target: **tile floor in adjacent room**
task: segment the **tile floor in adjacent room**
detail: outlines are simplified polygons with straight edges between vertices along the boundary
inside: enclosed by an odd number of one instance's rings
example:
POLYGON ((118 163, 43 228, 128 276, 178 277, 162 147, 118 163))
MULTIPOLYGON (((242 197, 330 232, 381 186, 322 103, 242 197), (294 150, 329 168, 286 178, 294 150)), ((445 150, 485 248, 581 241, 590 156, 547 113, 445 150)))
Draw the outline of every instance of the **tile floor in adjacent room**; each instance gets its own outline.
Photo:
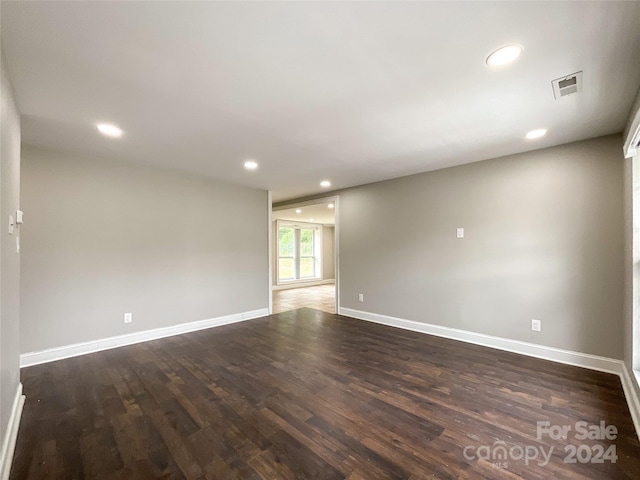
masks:
POLYGON ((323 285, 274 291, 273 294, 273 313, 275 314, 306 307, 311 308, 329 313, 336 313, 335 284, 323 285))

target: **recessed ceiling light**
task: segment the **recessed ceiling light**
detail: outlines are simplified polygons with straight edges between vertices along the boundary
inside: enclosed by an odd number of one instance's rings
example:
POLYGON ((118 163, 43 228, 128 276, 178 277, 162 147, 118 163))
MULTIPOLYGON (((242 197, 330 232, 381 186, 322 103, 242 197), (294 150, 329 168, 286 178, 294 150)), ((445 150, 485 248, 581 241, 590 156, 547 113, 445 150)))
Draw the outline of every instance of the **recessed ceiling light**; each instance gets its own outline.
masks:
POLYGON ((299 214, 303 211, 301 209, 297 209, 294 211, 298 214, 299 214))
POLYGON ((334 204, 333 203, 329 203, 328 206, 328 208, 332 209, 334 208, 334 204))
POLYGON ((324 180, 320 182, 320 186, 324 188, 327 188, 331 186, 331 185, 330 181, 326 180, 324 180))
POLYGON ((314 219, 313 218, 309 218, 309 221, 312 222, 313 222, 314 219))
POLYGON ((258 168, 258 164, 256 161, 252 160, 246 160, 244 164, 244 168, 248 170, 254 170, 258 168))
POLYGON ((490 66, 501 66, 510 63, 514 61, 519 57, 522 52, 522 47, 515 45, 508 45, 500 48, 496 50, 489 55, 486 60, 486 64, 490 66))
POLYGON ((96 125, 97 129, 104 135, 113 138, 118 138, 122 136, 123 132, 120 128, 112 124, 101 123, 96 125))
POLYGON ((547 133, 547 129, 537 129, 529 132, 524 136, 528 139, 537 139, 542 137, 547 133))

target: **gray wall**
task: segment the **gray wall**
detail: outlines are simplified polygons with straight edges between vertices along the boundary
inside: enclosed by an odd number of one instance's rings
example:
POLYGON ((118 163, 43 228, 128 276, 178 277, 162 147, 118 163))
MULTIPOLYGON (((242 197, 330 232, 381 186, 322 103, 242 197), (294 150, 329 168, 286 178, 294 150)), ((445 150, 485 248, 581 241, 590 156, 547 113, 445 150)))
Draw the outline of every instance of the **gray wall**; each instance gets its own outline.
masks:
POLYGON ((331 279, 335 279, 335 260, 334 256, 335 246, 335 228, 331 226, 323 226, 323 279, 327 280, 331 279))
POLYGON ((237 187, 210 180, 152 168, 72 156, 67 154, 25 147, 23 154, 22 200, 25 213, 23 236, 21 352, 28 352, 268 307, 268 197, 266 191, 237 187), (123 324, 124 312, 133 312, 133 324, 123 324))
POLYGON ((398 179, 340 191, 340 306, 392 316, 619 359, 623 356, 623 164, 621 135, 615 135, 398 179), (531 332, 530 319, 542 319, 542 333, 531 332), (465 227, 466 239, 455 239, 456 227, 465 227), (358 292, 365 294, 365 303, 357 302, 358 292))
POLYGON ((19 114, 16 106, 10 81, 8 77, 5 59, 2 52, 0 74, 1 106, 0 129, 1 133, 0 170, 1 195, 0 202, 0 345, 0 442, 4 439, 16 392, 19 382, 20 306, 20 256, 16 251, 16 238, 20 233, 18 229, 12 237, 8 233, 8 217, 19 209, 20 191, 20 125, 19 114))

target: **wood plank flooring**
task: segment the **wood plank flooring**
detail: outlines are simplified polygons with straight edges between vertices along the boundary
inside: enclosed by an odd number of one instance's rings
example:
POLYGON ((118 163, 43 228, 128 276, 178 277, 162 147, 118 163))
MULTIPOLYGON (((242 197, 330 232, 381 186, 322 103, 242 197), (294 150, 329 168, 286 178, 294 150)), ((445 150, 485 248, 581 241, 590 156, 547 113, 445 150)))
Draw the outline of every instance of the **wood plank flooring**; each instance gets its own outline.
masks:
POLYGON ((305 307, 323 311, 329 313, 336 313, 336 306, 335 284, 331 284, 282 290, 273 291, 273 313, 280 313, 305 307))
POLYGON ((26 402, 10 479, 328 479, 371 480, 404 479, 547 479, 551 478, 640 479, 640 445, 634 430, 619 379, 615 376, 388 327, 305 308, 273 316, 22 369, 26 402), (537 421, 574 426, 577 421, 612 424, 619 430, 616 440, 579 441, 572 430, 566 439, 536 438, 537 421), (583 460, 593 444, 616 445, 617 463, 564 463, 566 446, 581 446, 583 460), (517 456, 527 447, 553 449, 547 465, 517 456), (511 455, 499 466, 494 458, 478 459, 502 441, 511 455))

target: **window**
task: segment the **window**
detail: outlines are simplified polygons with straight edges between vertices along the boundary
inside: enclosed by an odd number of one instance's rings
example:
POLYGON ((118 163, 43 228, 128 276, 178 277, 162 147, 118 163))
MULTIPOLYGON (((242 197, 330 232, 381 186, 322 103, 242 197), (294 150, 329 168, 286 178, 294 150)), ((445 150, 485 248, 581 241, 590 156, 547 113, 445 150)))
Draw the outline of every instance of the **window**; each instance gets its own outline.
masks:
POLYGON ((321 247, 320 228, 312 224, 293 224, 277 221, 277 242, 278 260, 277 264, 278 274, 278 283, 282 283, 317 279, 321 277, 320 267, 321 263, 321 247))
POLYGON ((295 229, 292 227, 280 226, 278 230, 278 249, 279 253, 278 264, 278 277, 279 281, 286 281, 295 280, 295 254, 294 243, 295 229))
POLYGON ((316 278, 316 259, 314 249, 315 230, 308 228, 300 228, 299 231, 300 242, 299 240, 300 250, 300 279, 316 278))

